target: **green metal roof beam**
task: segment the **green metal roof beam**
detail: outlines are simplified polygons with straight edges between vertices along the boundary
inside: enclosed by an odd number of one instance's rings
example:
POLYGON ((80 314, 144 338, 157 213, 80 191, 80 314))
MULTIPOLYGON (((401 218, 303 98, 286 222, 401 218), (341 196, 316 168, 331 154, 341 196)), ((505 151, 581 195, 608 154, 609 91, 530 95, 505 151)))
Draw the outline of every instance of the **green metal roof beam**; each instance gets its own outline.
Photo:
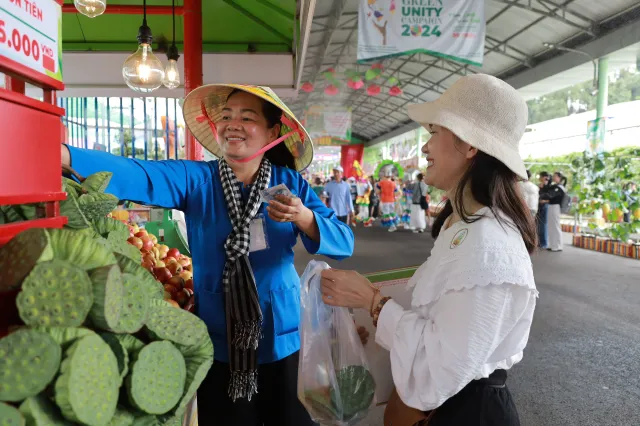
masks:
POLYGON ((282 16, 288 19, 294 20, 295 16, 291 13, 280 7, 271 3, 267 0, 257 0, 258 2, 268 7, 278 13, 282 16))
MULTIPOLYGON (((232 7, 270 32, 290 45, 291 47, 293 40, 286 36, 281 33, 264 21, 258 17, 254 15, 249 11, 235 2, 235 0, 223 0, 224 3, 232 7)), ((262 3, 269 6, 276 7, 272 5, 267 3, 262 3)))
MULTIPOLYGON (((256 43, 238 42, 212 41, 214 42, 203 42, 203 52, 208 53, 223 53, 230 52, 249 51, 261 53, 286 53, 290 52, 290 45, 283 42, 260 42, 256 43)), ((63 42, 63 51, 69 51, 80 52, 84 51, 103 52, 125 52, 129 51, 134 52, 137 47, 136 42, 104 42, 96 41, 86 42, 81 39, 76 41, 67 41, 63 42)), ((176 42, 179 51, 183 53, 183 44, 176 42)), ((152 46, 156 54, 160 54, 156 43, 152 46)))

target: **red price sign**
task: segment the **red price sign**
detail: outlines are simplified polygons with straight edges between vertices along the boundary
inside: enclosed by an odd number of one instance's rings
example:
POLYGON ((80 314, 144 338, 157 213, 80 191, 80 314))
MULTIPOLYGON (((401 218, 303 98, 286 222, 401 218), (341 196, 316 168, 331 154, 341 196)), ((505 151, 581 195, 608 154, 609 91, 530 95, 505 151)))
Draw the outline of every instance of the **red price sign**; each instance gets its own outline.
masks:
POLYGON ((59 35, 58 29, 61 19, 61 8, 54 0, 21 1, 13 1, 0 0, 0 56, 4 56, 34 70, 47 75, 61 81, 62 77, 60 66, 58 65, 61 45, 58 39, 59 35))
POLYGON ((9 48, 13 48, 16 52, 23 53, 27 58, 31 56, 34 60, 39 61, 41 52, 40 43, 36 40, 31 40, 27 34, 21 34, 19 30, 15 28, 11 29, 7 28, 5 21, 0 20, 0 43, 6 43, 9 48))

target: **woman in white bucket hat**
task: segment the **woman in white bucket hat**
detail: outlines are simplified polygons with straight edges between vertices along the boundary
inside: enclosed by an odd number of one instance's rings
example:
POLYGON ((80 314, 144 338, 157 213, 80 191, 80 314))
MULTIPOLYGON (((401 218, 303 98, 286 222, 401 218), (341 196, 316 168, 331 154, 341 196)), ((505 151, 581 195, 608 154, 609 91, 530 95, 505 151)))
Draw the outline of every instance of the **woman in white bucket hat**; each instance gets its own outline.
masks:
POLYGON ((123 199, 185 211, 194 267, 194 279, 197 313, 207 326, 214 346, 215 361, 198 390, 198 416, 200 424, 225 426, 246 425, 311 426, 313 422, 297 397, 297 377, 299 345, 299 277, 294 266, 294 247, 299 236, 309 252, 341 259, 352 255, 354 243, 353 233, 348 226, 339 222, 332 211, 326 207, 298 172, 307 168, 313 157, 311 139, 292 113, 269 88, 234 84, 217 84, 199 87, 186 97, 183 108, 185 121, 189 129, 203 146, 220 158, 215 161, 144 161, 62 146, 63 164, 71 165, 84 176, 100 171, 111 171, 114 175, 106 191, 123 199), (265 206, 261 199, 261 190, 283 184, 293 193, 293 197, 280 195, 265 206))
POLYGON ((528 118, 527 104, 512 87, 497 78, 485 74, 462 77, 436 101, 409 106, 409 116, 431 131, 431 138, 422 150, 429 162, 425 182, 446 191, 448 200, 433 225, 433 236, 437 238, 429 259, 417 271, 408 284, 413 287, 411 306, 403 306, 384 296, 362 276, 353 271, 328 270, 323 275, 324 301, 329 304, 370 310, 376 330, 375 341, 389 350, 395 391, 391 396, 385 412, 385 425, 407 426, 416 424, 434 426, 515 426, 520 424, 517 411, 506 384, 507 370, 520 361, 527 343, 537 297, 530 257, 536 246, 536 233, 533 220, 520 193, 518 181, 526 178, 526 171, 518 149, 528 118))

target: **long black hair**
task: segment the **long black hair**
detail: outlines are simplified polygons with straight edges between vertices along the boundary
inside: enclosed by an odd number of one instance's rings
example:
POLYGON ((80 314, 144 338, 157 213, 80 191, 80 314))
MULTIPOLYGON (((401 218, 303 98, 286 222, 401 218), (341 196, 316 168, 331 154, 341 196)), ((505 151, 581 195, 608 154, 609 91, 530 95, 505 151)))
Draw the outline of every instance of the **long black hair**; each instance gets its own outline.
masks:
POLYGON ((553 174, 556 175, 560 178, 561 182, 559 183, 564 187, 566 187, 568 179, 559 171, 557 171, 553 174))
MULTIPOLYGON (((265 157, 270 160, 271 163, 278 166, 286 167, 296 171, 295 158, 286 146, 284 141, 270 149, 265 153, 265 157)), ((262 102, 262 112, 266 120, 269 129, 273 128, 276 124, 281 124, 281 117, 283 113, 281 109, 272 103, 260 98, 262 102)), ((240 89, 234 89, 227 97, 227 102, 235 93, 246 93, 240 89)))
MULTIPOLYGON (((533 253, 537 245, 537 234, 534 220, 520 192, 518 176, 497 159, 479 150, 457 186, 454 203, 459 207, 460 219, 466 223, 472 223, 482 218, 482 216, 474 216, 472 212, 465 211, 463 200, 464 190, 468 186, 474 199, 479 203, 490 208, 499 222, 505 226, 504 222, 495 210, 498 209, 512 221, 514 225, 506 224, 520 232, 529 253, 533 253)), ((435 219, 432 231, 432 237, 437 238, 447 218, 453 214, 452 200, 448 199, 442 210, 435 219)), ((457 136, 455 143, 459 143, 457 136)))

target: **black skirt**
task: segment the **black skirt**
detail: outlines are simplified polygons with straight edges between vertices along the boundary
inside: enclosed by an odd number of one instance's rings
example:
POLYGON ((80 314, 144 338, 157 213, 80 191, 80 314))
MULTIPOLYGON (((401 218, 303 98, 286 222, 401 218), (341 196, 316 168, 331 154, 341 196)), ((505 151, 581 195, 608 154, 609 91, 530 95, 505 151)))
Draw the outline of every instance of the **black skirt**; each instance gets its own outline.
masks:
POLYGON ((473 381, 439 407, 433 411, 428 421, 422 422, 420 426, 520 426, 519 417, 512 397, 506 384, 507 372, 503 370, 495 370, 489 378, 473 381))

